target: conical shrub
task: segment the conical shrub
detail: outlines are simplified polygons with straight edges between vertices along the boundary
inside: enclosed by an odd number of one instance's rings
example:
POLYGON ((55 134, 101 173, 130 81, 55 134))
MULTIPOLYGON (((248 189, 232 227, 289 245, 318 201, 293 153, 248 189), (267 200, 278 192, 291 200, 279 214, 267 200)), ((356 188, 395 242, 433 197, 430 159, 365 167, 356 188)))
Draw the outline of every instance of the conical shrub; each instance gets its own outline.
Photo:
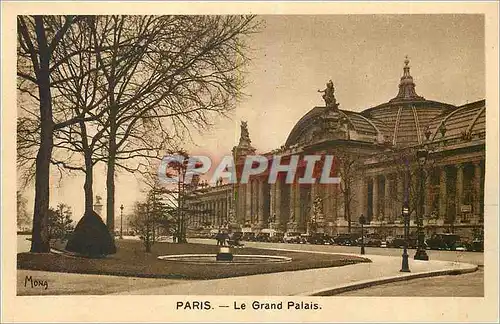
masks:
POLYGON ((91 257, 100 257, 116 253, 116 248, 114 241, 102 219, 96 212, 93 211, 85 214, 78 223, 66 246, 66 250, 91 257))

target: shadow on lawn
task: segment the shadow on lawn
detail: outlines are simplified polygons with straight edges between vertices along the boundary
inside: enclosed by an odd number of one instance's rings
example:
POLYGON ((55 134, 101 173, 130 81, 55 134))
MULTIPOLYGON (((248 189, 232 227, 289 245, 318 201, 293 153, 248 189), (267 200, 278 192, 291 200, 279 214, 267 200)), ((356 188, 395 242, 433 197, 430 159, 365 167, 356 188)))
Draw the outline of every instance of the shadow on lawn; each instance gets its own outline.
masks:
MULTIPOLYGON (((314 268, 337 267, 363 262, 372 262, 368 259, 354 256, 335 254, 322 254, 268 250, 252 248, 234 249, 233 254, 258 254, 284 256, 293 259, 288 263, 278 263, 251 265, 238 264, 230 265, 204 264, 199 265, 170 263, 156 259, 161 255, 188 254, 213 254, 218 251, 218 247, 214 245, 196 244, 190 244, 156 243, 152 248, 152 253, 145 253, 142 242, 130 240, 116 240, 117 253, 103 258, 95 259, 51 253, 45 254, 19 253, 17 260, 17 269, 24 269, 75 273, 115 275, 122 276, 156 278, 204 280, 278 272, 302 270, 314 268)), ((53 248, 60 249, 64 246, 65 242, 53 242, 53 248)))

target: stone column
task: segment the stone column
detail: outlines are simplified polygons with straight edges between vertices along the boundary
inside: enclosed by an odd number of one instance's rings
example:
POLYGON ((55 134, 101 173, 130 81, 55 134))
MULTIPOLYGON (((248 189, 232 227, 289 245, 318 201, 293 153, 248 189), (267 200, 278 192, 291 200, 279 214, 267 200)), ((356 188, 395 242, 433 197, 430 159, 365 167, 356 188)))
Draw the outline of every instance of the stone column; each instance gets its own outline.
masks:
POLYGON ((396 201, 398 202, 397 211, 398 214, 396 215, 401 215, 403 203, 404 201, 404 177, 400 175, 397 180, 397 197, 396 201))
POLYGON ((481 205, 482 204, 481 199, 481 166, 480 161, 476 161, 478 162, 474 162, 474 182, 473 187, 474 193, 473 198, 474 196, 473 203, 473 214, 477 216, 475 217, 480 217, 481 205))
POLYGON ((310 210, 309 215, 310 219, 314 219, 314 202, 316 198, 317 193, 317 185, 315 184, 311 184, 310 193, 310 210))
POLYGON ((305 225, 302 213, 301 189, 300 185, 296 183, 295 196, 295 205, 294 203, 295 209, 295 213, 296 217, 295 217, 297 225, 300 230, 304 230, 305 225))
POLYGON ((382 218, 386 221, 390 221, 392 219, 392 215, 391 211, 392 201, 393 201, 390 196, 391 194, 391 178, 390 174, 386 174, 385 176, 384 191, 384 218, 382 218))
POLYGON ((440 184, 439 205, 439 218, 442 219, 446 219, 447 207, 447 188, 446 184, 447 178, 446 169, 443 165, 440 171, 440 184))
POLYGON ((199 226, 198 222, 199 223, 197 211, 197 203, 193 203, 192 207, 192 211, 191 218, 192 218, 195 225, 195 227, 197 227, 199 226))
POLYGON ((283 226, 282 221, 281 198, 282 184, 280 179, 277 179, 276 181, 274 193, 275 197, 274 198, 274 212, 273 217, 275 217, 275 222, 277 227, 279 228, 283 226))
POLYGON ((258 224, 259 228, 264 228, 265 224, 264 215, 264 182, 261 178, 257 180, 258 192, 258 205, 257 210, 258 220, 258 224))
POLYGON ((208 201, 206 202, 207 212, 207 218, 208 220, 211 224, 211 226, 215 227, 215 223, 213 219, 213 209, 212 205, 210 201, 208 201))
POLYGON ((223 224, 223 219, 222 217, 223 213, 223 209, 222 202, 220 198, 219 196, 217 199, 218 218, 218 220, 219 226, 223 224))
POLYGON ((432 206, 431 195, 431 190, 432 178, 431 178, 433 174, 432 170, 428 169, 424 170, 425 179, 424 188, 424 218, 429 216, 431 214, 432 210, 431 211, 432 206))
POLYGON ((249 180, 247 184, 245 184, 245 214, 244 223, 249 222, 251 221, 252 213, 252 182, 249 180))
POLYGON ((228 208, 228 201, 227 196, 223 195, 221 200, 222 206, 222 212, 223 210, 222 216, 223 222, 229 221, 228 220, 228 214, 227 216, 228 208))
POLYGON ((296 184, 294 183, 290 184, 289 183, 290 188, 289 207, 289 214, 288 223, 293 224, 295 224, 297 221, 297 215, 295 215, 295 200, 296 188, 296 184))
POLYGON ((212 201, 214 213, 214 223, 215 223, 217 227, 219 227, 218 216, 219 216, 218 214, 218 210, 217 201, 213 198, 212 198, 213 199, 212 201))
POLYGON ((204 204, 204 217, 206 222, 210 222, 210 226, 214 226, 214 224, 212 220, 212 212, 211 207, 208 201, 205 201, 204 204))
POLYGON ((214 216, 214 223, 216 226, 217 227, 219 226, 218 217, 218 209, 217 202, 216 200, 212 200, 213 212, 214 216))
POLYGON ((333 222, 337 222, 338 214, 338 204, 339 194, 338 185, 334 184, 333 184, 329 186, 328 190, 329 200, 329 204, 330 216, 333 221, 333 222))
POLYGON ((354 221, 359 218, 361 214, 365 215, 363 208, 364 192, 363 190, 364 188, 362 179, 358 179, 355 183, 356 185, 355 190, 355 195, 354 199, 356 203, 355 213, 353 221, 354 221))
POLYGON ((255 225, 258 223, 259 211, 259 206, 258 208, 259 200, 259 188, 257 180, 253 180, 252 185, 252 198, 253 202, 252 205, 252 224, 255 225))
MULTIPOLYGON (((208 209, 208 205, 207 205, 206 201, 203 201, 203 218, 204 222, 209 222, 210 220, 210 218, 208 214, 207 213, 208 209)), ((212 223, 211 225, 213 225, 212 223)))
POLYGON ((276 195, 275 190, 276 192, 276 185, 274 182, 273 184, 269 184, 270 197, 269 208, 270 215, 269 216, 269 223, 272 224, 273 228, 274 228, 276 220, 273 220, 273 216, 275 215, 276 208, 276 204, 275 199, 276 195))
POLYGON ((323 206, 323 210, 325 217, 326 220, 330 222, 330 221, 333 222, 334 220, 332 216, 331 205, 331 190, 332 184, 322 184, 322 190, 323 206))
POLYGON ((222 225, 224 220, 224 208, 222 199, 219 198, 218 200, 219 212, 219 224, 222 225))
POLYGON ((201 212, 201 204, 198 204, 197 207, 197 217, 199 225, 200 226, 204 225, 203 224, 203 218, 201 212))
POLYGON ((463 204, 463 170, 464 172, 463 164, 457 164, 456 167, 456 173, 457 171, 456 178, 456 214, 457 214, 456 218, 457 220, 461 220, 462 216, 461 208, 463 204))
POLYGON ((217 214, 217 208, 215 200, 214 201, 212 196, 212 202, 211 200, 213 215, 213 224, 217 227, 218 227, 217 214))
POLYGON ((246 185, 239 184, 237 187, 237 198, 236 205, 238 209, 237 214, 237 218, 239 223, 243 225, 244 225, 246 217, 246 185))
POLYGON ((336 193, 337 198, 336 202, 337 212, 337 219, 339 219, 342 221, 347 220, 346 216, 344 195, 339 186, 341 185, 337 185, 337 195, 336 193))
POLYGON ((200 202, 198 212, 199 219, 201 224, 203 225, 204 221, 203 210, 203 202, 200 202))
POLYGON ((362 178, 361 184, 362 188, 361 189, 361 198, 362 196, 361 205, 361 212, 367 219, 368 215, 368 179, 365 177, 362 178))
POLYGON ((373 192, 372 199, 373 215, 373 219, 374 221, 378 221, 379 215, 379 195, 378 197, 379 189, 379 181, 378 176, 374 176, 373 178, 372 176, 373 182, 373 192))

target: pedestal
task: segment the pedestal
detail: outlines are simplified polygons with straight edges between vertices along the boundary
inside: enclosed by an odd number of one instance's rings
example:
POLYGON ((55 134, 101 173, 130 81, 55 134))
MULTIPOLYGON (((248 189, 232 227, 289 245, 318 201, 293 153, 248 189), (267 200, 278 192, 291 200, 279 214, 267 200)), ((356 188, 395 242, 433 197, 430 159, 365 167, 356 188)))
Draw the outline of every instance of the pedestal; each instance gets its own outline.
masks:
POLYGON ((231 252, 229 247, 221 247, 219 251, 216 256, 216 261, 232 261, 233 259, 233 255, 231 252))

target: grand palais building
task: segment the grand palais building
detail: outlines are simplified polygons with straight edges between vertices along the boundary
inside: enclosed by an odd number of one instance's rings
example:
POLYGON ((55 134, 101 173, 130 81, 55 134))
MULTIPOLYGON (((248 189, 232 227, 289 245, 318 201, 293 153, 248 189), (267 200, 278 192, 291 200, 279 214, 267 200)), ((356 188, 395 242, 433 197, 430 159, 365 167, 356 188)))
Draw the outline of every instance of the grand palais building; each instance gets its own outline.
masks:
POLYGON ((405 61, 397 95, 385 103, 357 112, 340 109, 335 99, 333 84, 327 84, 323 97, 326 105, 313 108, 300 119, 291 130, 284 145, 270 152, 257 152, 252 146, 246 123, 242 123, 240 140, 232 152, 237 164, 247 155, 258 154, 270 157, 280 155, 283 161, 292 155, 329 154, 338 157, 335 169, 341 180, 340 184, 287 184, 281 176, 276 183, 268 184, 267 173, 254 177, 246 184, 219 184, 215 186, 202 185, 191 191, 185 205, 191 211, 188 224, 189 232, 220 228, 230 223, 237 223, 245 231, 259 232, 268 229, 284 232, 308 233, 312 231, 333 234, 359 231, 359 221, 361 214, 366 218, 366 230, 384 235, 401 235, 403 231, 402 206, 407 202, 410 212, 410 231, 414 233, 419 218, 427 235, 434 233, 455 233, 468 238, 483 230, 485 157, 485 99, 459 106, 426 99, 416 93, 414 80, 410 74, 409 60, 405 61))

